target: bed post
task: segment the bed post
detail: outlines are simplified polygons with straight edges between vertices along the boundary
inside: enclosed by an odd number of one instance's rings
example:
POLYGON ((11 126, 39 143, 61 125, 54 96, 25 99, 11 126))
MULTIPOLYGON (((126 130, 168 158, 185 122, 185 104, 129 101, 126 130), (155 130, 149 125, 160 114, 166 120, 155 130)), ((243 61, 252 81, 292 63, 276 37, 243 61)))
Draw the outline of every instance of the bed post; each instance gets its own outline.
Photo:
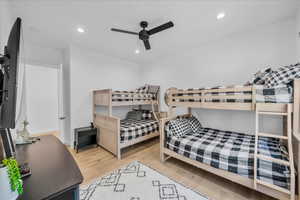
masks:
POLYGON ((158 117, 160 113, 160 90, 159 88, 156 94, 156 98, 154 101, 152 98, 151 102, 151 106, 152 112, 154 116, 154 118, 158 121, 159 121, 159 117, 158 117))
POLYGON ((108 114, 111 118, 112 114, 112 89, 109 89, 109 99, 108 110, 108 114))
POLYGON ((295 79, 297 80, 294 80, 294 96, 293 103, 294 101, 293 110, 293 128, 294 132, 293 130, 294 135, 298 140, 298 142, 300 138, 299 127, 299 119, 300 101, 300 79, 295 79))
POLYGON ((192 108, 190 107, 188 107, 188 113, 191 117, 192 113, 192 108))
POLYGON ((95 123, 95 111, 96 113, 95 109, 96 111, 95 98, 95 91, 92 91, 92 96, 93 94, 92 99, 92 103, 93 107, 92 110, 92 114, 93 116, 92 115, 93 123, 94 125, 95 123))
POLYGON ((160 158, 161 162, 165 162, 166 158, 165 160, 164 147, 164 143, 165 137, 164 130, 165 122, 165 118, 161 118, 163 119, 160 119, 160 158))
MULTIPOLYGON (((121 144, 120 131, 120 119, 118 119, 117 128, 116 126, 117 130, 116 132, 118 133, 117 136, 116 147, 117 149, 116 148, 117 159, 120 160, 121 158, 121 147, 120 142, 121 144)), ((111 118, 112 116, 112 93, 113 93, 112 89, 109 89, 109 95, 108 114, 111 118)))
POLYGON ((176 106, 172 106, 171 104, 172 102, 172 98, 171 100, 173 90, 177 88, 170 88, 166 90, 165 95, 165 102, 168 107, 168 117, 172 117, 174 113, 173 112, 173 108, 177 107, 176 106))
POLYGON ((174 108, 177 108, 174 106, 169 106, 168 115, 169 117, 173 117, 174 115, 174 108))
POLYGON ((295 79, 294 82, 294 88, 293 94, 294 92, 293 107, 293 133, 294 137, 296 140, 297 141, 293 143, 296 144, 296 148, 298 148, 293 152, 297 155, 293 156, 297 159, 295 159, 297 167, 298 175, 298 199, 300 200, 300 194, 299 196, 300 190, 300 178, 299 174, 300 170, 300 152, 299 143, 300 139, 299 126, 299 120, 300 102, 300 79, 295 79))
POLYGON ((160 86, 157 93, 157 112, 160 112, 160 86))
POLYGON ((121 150, 120 145, 121 147, 120 142, 120 121, 119 119, 118 122, 117 132, 118 134, 119 133, 118 135, 117 133, 117 158, 119 161, 121 158, 121 150))
POLYGON ((253 110, 257 109, 255 108, 256 104, 256 89, 254 84, 252 87, 252 110, 253 110))

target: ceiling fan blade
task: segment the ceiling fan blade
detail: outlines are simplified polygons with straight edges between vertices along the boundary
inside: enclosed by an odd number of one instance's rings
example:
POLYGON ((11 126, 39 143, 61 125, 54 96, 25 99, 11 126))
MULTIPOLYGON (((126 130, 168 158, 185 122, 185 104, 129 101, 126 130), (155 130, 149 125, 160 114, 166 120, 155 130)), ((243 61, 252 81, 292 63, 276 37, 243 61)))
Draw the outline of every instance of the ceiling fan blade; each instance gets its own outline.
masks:
POLYGON ((111 28, 111 31, 119 32, 124 33, 136 35, 139 35, 139 33, 130 31, 123 30, 119 29, 111 28))
POLYGON ((166 23, 152 29, 148 31, 148 34, 151 35, 156 34, 154 33, 160 32, 167 29, 172 27, 174 26, 173 22, 170 21, 166 23))
POLYGON ((149 41, 150 40, 143 40, 145 48, 147 49, 145 50, 150 50, 151 48, 149 41))

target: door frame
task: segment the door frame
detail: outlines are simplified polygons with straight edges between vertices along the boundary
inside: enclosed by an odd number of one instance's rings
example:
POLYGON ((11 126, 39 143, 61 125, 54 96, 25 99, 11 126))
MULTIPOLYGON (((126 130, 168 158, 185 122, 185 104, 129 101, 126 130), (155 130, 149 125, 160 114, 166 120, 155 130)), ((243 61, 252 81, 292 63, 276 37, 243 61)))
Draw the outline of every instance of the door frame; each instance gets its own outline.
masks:
POLYGON ((64 103, 66 99, 64 90, 64 69, 62 64, 61 63, 58 67, 58 85, 57 83, 58 89, 58 125, 60 134, 59 135, 60 140, 64 143, 66 143, 66 132, 67 120, 66 122, 67 117, 65 105, 65 103, 64 103))

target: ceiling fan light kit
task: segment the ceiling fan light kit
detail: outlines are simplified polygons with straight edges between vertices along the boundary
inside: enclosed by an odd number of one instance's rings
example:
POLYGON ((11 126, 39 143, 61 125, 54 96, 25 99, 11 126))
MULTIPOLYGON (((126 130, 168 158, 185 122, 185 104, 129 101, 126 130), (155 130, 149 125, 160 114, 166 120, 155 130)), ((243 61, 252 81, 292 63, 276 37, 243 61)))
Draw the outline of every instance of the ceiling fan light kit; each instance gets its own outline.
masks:
POLYGON ((113 28, 111 28, 111 31, 123 33, 129 34, 138 35, 139 39, 143 41, 144 45, 146 50, 150 50, 151 48, 151 46, 149 40, 150 36, 154 34, 165 30, 170 28, 174 26, 173 22, 171 21, 170 21, 166 23, 156 27, 149 30, 146 30, 146 29, 148 26, 148 22, 144 21, 142 21, 141 20, 140 25, 142 29, 140 32, 136 32, 119 29, 113 28))

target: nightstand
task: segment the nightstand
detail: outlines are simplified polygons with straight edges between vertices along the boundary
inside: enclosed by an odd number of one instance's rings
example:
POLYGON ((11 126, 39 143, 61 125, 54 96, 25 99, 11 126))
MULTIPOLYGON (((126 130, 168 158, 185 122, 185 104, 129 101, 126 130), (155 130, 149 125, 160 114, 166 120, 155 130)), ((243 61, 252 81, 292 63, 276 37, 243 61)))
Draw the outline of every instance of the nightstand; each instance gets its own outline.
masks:
POLYGON ((74 145, 74 148, 78 154, 78 150, 81 148, 91 145, 97 145, 98 147, 97 140, 97 128, 93 127, 84 127, 80 128, 76 128, 74 131, 75 137, 74 145))

